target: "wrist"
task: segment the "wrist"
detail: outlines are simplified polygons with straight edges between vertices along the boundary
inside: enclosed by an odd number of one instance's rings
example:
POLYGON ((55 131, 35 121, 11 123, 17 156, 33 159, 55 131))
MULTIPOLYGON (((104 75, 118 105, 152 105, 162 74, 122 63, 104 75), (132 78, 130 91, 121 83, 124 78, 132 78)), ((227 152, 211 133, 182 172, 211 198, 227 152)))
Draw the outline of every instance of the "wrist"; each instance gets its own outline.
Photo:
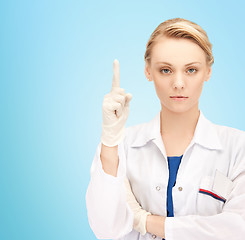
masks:
POLYGON ((108 147, 112 147, 116 146, 121 142, 123 141, 125 134, 125 126, 119 128, 115 128, 112 126, 106 126, 103 124, 102 123, 101 141, 102 144, 108 147))
POLYGON ((166 217, 162 216, 154 215, 148 215, 146 219, 146 231, 150 233, 158 236, 162 238, 165 238, 165 223, 166 217))

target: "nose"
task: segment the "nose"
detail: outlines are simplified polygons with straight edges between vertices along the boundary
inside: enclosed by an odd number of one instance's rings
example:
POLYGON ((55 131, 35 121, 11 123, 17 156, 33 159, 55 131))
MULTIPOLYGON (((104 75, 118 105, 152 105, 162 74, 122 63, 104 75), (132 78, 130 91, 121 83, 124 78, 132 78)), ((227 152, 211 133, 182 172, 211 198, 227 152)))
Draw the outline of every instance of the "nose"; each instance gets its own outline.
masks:
POLYGON ((173 79, 173 87, 179 89, 183 89, 185 87, 184 76, 183 77, 181 73, 177 74, 176 75, 173 79))

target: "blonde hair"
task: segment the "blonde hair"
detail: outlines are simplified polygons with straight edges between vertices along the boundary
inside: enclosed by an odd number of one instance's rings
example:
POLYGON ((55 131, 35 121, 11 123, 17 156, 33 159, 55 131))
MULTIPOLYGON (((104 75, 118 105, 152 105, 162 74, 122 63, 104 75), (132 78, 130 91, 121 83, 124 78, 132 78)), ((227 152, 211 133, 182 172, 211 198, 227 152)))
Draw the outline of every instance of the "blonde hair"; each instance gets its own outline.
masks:
POLYGON ((144 57, 145 61, 147 61, 149 65, 151 61, 151 55, 152 49, 156 42, 157 42, 158 38, 164 36, 174 38, 183 38, 188 39, 193 42, 197 44, 203 49, 206 54, 206 58, 207 64, 211 66, 214 62, 214 60, 212 52, 212 45, 209 40, 207 34, 200 26, 193 22, 182 18, 174 18, 165 21, 158 25, 158 26, 151 35, 146 45, 146 51, 144 57))

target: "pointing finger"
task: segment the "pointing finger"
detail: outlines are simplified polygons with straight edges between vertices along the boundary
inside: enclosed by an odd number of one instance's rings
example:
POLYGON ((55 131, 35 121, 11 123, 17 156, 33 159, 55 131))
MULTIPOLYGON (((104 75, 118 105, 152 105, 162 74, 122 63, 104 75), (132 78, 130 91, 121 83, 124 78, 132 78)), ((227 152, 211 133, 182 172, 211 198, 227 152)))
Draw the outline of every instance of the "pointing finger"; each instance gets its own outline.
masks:
POLYGON ((120 87, 120 82, 119 67, 119 63, 117 59, 115 59, 113 63, 113 75, 112 88, 116 87, 120 87))

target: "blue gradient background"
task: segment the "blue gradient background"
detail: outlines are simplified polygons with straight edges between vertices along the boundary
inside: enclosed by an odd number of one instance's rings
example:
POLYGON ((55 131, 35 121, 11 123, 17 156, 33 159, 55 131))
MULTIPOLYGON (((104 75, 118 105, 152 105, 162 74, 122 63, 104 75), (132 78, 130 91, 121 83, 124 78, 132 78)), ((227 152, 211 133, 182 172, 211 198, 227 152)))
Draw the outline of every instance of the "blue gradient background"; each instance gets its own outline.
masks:
POLYGON ((112 63, 116 57, 120 63, 121 87, 133 95, 127 126, 133 125, 151 120, 160 109, 160 104, 155 92, 153 83, 146 80, 144 73, 144 55, 146 42, 155 28, 162 22, 170 18, 179 17, 188 19, 201 25, 208 34, 210 40, 213 45, 214 63, 210 81, 205 84, 200 100, 200 108, 208 119, 219 124, 245 130, 244 92, 245 88, 244 57, 245 52, 244 15, 244 5, 240 1, 92 1, 0 1, 0 24, 1 28, 0 47, 1 62, 0 67, 0 101, 1 141, 0 145, 1 179, 1 210, 0 239, 96 239, 88 223, 85 201, 85 195, 90 176, 90 168, 101 133, 102 115, 102 103, 104 95, 110 91, 112 78, 112 63))

